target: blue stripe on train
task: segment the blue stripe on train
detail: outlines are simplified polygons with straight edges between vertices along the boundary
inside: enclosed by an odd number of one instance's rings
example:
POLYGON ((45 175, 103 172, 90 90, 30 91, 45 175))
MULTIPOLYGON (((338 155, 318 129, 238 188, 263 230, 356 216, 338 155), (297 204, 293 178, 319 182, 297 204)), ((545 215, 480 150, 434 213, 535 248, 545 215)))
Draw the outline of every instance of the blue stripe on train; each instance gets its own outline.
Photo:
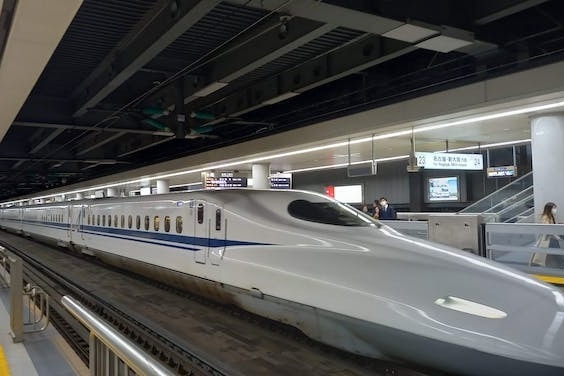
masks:
MULTIPOLYGON (((82 225, 78 227, 78 232, 82 232, 88 234, 115 238, 140 242, 149 244, 162 245, 177 248, 195 251, 200 250, 200 248, 187 247, 186 245, 190 245, 198 247, 223 247, 234 246, 257 245, 272 245, 268 243, 263 243, 233 240, 223 239, 212 239, 200 237, 163 233, 135 230, 110 227, 102 227, 86 225, 82 225)), ((46 222, 30 220, 25 220, 24 223, 45 227, 56 228, 60 230, 68 231, 72 227, 68 224, 53 222, 46 222)), ((20 222, 18 219, 12 221, 20 222)))

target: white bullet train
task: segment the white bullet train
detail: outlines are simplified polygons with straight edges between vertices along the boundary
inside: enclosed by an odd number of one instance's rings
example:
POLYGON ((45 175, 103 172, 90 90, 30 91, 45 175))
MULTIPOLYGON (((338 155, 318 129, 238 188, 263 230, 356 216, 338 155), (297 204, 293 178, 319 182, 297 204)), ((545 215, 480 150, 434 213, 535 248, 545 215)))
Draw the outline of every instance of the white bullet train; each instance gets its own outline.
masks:
POLYGON ((481 375, 564 375, 564 297, 560 290, 500 264, 448 247, 405 236, 351 208, 325 196, 305 191, 221 190, 136 197, 87 200, 15 207, 1 209, 0 224, 3 228, 95 255, 103 260, 261 315, 293 325, 315 340, 352 352, 375 358, 399 359, 456 374, 481 375))

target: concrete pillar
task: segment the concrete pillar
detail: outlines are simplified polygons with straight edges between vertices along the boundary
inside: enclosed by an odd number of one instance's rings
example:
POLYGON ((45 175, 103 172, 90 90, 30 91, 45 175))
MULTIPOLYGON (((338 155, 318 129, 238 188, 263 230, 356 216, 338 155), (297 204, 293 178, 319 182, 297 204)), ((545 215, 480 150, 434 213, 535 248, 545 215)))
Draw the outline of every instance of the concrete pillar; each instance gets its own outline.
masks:
POLYGON ((169 181, 167 180, 157 180, 156 183, 157 194, 165 193, 169 193, 170 192, 169 185, 169 181))
POLYGON ((564 157, 564 113, 554 113, 535 116, 531 119, 532 156, 533 174, 535 213, 537 219, 541 214, 545 203, 550 201, 555 203, 559 209, 556 220, 561 222, 564 218, 563 214, 564 208, 564 175, 563 171, 564 157))
POLYGON ((263 163, 259 164, 252 164, 252 170, 253 188, 258 189, 269 189, 270 187, 268 178, 270 174, 270 163, 263 163))
POLYGON ((75 198, 77 200, 82 200, 83 198, 83 193, 76 193, 75 198))

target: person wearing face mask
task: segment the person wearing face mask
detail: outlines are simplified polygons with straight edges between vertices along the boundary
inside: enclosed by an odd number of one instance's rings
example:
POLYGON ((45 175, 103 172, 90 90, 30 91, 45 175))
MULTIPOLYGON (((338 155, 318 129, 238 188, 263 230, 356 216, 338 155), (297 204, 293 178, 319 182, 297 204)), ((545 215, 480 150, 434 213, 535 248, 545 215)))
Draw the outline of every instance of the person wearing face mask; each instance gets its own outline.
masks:
MULTIPOLYGON (((543 252, 538 252, 533 254, 531 261, 531 265, 543 266, 557 268, 564 268, 564 256, 545 253, 543 252)), ((557 207, 555 203, 551 202, 547 202, 544 207, 541 217, 541 223, 546 224, 556 224, 556 219, 557 207)), ((542 234, 539 238, 536 244, 537 247, 542 248, 560 248, 559 242, 560 236, 552 234, 542 234)))
POLYGON ((381 197, 379 201, 380 201, 380 204, 379 219, 384 220, 396 220, 397 218, 397 214, 394 208, 388 204, 388 201, 386 197, 381 197))

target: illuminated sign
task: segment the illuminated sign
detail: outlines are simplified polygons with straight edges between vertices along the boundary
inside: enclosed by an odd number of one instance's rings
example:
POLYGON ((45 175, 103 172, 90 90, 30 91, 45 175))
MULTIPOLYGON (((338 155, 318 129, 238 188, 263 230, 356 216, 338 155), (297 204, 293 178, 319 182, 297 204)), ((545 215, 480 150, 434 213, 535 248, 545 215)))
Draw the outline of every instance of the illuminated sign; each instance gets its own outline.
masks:
POLYGON ((510 165, 512 166, 508 166, 488 167, 487 170, 487 175, 489 178, 498 177, 512 177, 517 176, 517 171, 516 166, 510 165))
POLYGON ((455 201, 459 199, 459 186, 457 177, 444 177, 442 178, 430 178, 428 181, 428 201, 455 201))
POLYGON ((291 178, 289 177, 278 177, 274 176, 269 178, 270 184, 270 188, 273 189, 291 189, 291 178))
POLYGON ((465 170, 483 170, 483 158, 482 154, 465 154, 443 153, 416 152, 415 154, 417 161, 417 165, 426 169, 442 169, 465 170))
POLYGON ((224 188, 238 188, 247 187, 247 177, 221 177, 217 178, 213 177, 207 177, 205 181, 205 189, 224 188))

